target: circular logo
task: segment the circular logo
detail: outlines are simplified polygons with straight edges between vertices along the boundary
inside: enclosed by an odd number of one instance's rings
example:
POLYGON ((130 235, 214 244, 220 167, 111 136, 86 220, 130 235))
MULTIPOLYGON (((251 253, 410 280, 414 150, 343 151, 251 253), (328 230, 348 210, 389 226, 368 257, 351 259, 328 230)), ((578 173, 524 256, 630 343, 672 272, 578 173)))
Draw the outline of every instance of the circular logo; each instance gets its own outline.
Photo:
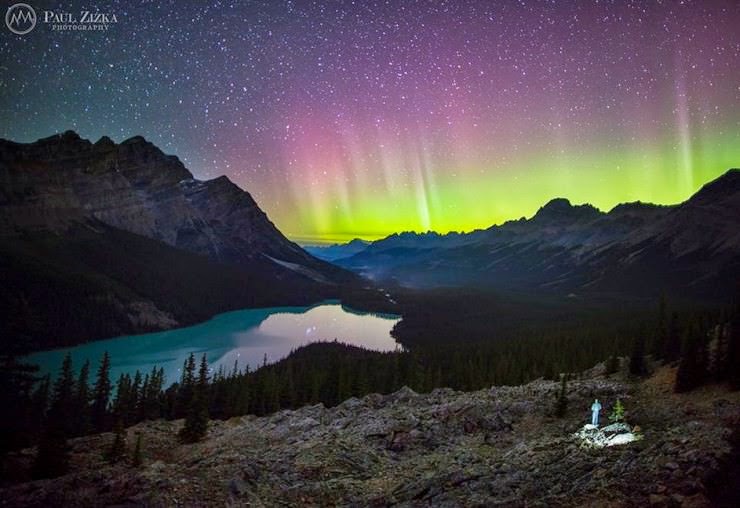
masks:
POLYGON ((30 5, 23 3, 16 3, 8 8, 5 17, 5 21, 6 25, 10 31, 16 34, 21 35, 27 34, 35 28, 37 20, 36 12, 30 5))

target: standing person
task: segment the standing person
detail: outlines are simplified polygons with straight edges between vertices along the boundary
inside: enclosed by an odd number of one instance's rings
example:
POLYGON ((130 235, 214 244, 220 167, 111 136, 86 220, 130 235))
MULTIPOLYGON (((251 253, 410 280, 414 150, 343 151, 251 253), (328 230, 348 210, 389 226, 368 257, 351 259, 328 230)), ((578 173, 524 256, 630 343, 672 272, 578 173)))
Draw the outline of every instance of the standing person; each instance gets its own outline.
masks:
POLYGON ((601 404, 600 404, 598 399, 595 399, 595 400, 591 407, 592 415, 592 425, 597 426, 598 426, 599 420, 599 413, 602 408, 601 404))

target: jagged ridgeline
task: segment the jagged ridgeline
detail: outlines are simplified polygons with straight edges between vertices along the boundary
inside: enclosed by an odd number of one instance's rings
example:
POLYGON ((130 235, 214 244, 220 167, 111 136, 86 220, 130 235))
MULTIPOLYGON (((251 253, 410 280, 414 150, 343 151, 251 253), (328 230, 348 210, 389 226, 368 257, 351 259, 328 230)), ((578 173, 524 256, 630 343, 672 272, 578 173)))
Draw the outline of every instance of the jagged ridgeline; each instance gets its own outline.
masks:
POLYGON ((51 347, 105 337, 137 333, 193 323, 223 311, 247 307, 311 303, 361 289, 358 276, 313 257, 281 234, 249 195, 224 177, 206 181, 197 181, 176 157, 167 155, 138 135, 117 145, 105 136, 93 144, 70 131, 28 144, 0 140, 0 271, 3 283, 0 287, 0 305, 5 311, 0 330, 9 343, 28 349, 51 347))
MULTIPOLYGON (((578 497, 602 487, 592 457, 565 443, 564 428, 577 429, 592 397, 629 400, 630 423, 665 431, 665 410, 654 415, 654 403, 673 409, 685 392, 701 403, 700 387, 711 383, 738 387, 738 308, 723 304, 737 282, 739 172, 732 170, 677 207, 623 205, 608 213, 556 199, 531 218, 467 235, 400 234, 369 245, 354 241, 352 257, 341 259, 342 247, 330 251, 338 262, 365 274, 365 268, 385 258, 391 278, 417 287, 419 271, 441 277, 422 291, 407 287, 373 288, 356 274, 312 257, 281 234, 248 195, 224 178, 199 182, 178 162, 138 136, 117 145, 105 137, 93 144, 70 132, 25 145, 0 140, 0 271, 0 305, 9 311, 0 325, 7 347, 0 371, 1 398, 0 449, 10 459, 1 465, 13 482, 60 476, 59 483, 78 479, 81 449, 96 470, 133 471, 165 458, 170 476, 182 473, 183 454, 195 449, 199 459, 186 461, 192 477, 201 478, 202 450, 247 450, 257 458, 276 451, 259 447, 290 435, 290 463, 315 480, 342 470, 341 478, 367 478, 396 477, 410 471, 405 465, 390 475, 384 463, 397 465, 417 450, 433 461, 374 499, 378 502, 444 501, 435 485, 459 491, 461 501, 485 504, 485 497, 470 497, 470 484, 485 492, 506 473, 504 463, 529 471, 528 457, 547 449, 540 462, 554 465, 547 478, 527 477, 538 491, 578 497), (67 356, 56 378, 37 379, 34 369, 15 361, 14 351, 187 324, 225 310, 262 305, 302 304, 331 296, 379 307, 391 303, 404 317, 392 333, 407 349, 382 353, 328 341, 301 347, 280 361, 253 370, 209 368, 206 356, 187 358, 180 379, 166 379, 161 368, 109 378, 111 358, 81 366, 67 356), (310 454, 334 438, 329 454, 311 464, 310 454), (294 441, 315 440, 296 459, 294 441), (429 478, 426 472, 442 466, 447 476, 429 478), (517 385, 545 377, 527 386, 489 390, 489 386, 517 385), (640 378, 655 373, 641 395, 640 378), (35 456, 13 450, 37 445, 35 456), (231 420, 246 413, 268 417, 231 420), (573 375, 608 359, 603 367, 573 375), (596 484, 572 482, 574 476, 596 484), (505 454, 494 460, 497 445, 505 454)), ((215 497, 241 498, 255 483, 254 470, 263 474, 262 494, 272 501, 290 488, 275 489, 271 469, 278 459, 251 466, 241 457, 226 490, 225 478, 209 477, 209 486, 222 485, 215 497)), ((647 439, 623 455, 612 454, 601 470, 629 470, 645 478, 644 461, 633 459, 645 442, 673 461, 676 454, 647 439)), ((644 484, 668 481, 688 487, 720 469, 714 466, 678 478, 657 466, 644 484)), ((722 412, 736 419, 735 401, 701 406, 713 428, 722 412)), ((349 496, 344 487, 321 499, 327 504, 350 504, 366 499, 364 488, 349 496)), ((705 428, 678 420, 666 437, 703 436, 705 428)), ((44 499, 44 490, 9 489, 6 499, 44 499)), ((719 437, 701 450, 715 450, 725 442, 719 437)), ((151 492, 167 492, 168 484, 158 482, 151 492)), ((140 484, 121 481, 134 494, 140 484)), ((299 505, 304 498, 281 498, 299 505)), ((208 467, 208 475, 226 470, 208 467)))
MULTIPOLYGON (((223 311, 255 306, 300 305, 337 297, 377 310, 404 312, 403 328, 413 324, 418 298, 405 299, 404 308, 388 308, 388 300, 350 271, 414 288, 461 287, 589 299, 593 297, 646 298, 653 302, 663 293, 686 299, 727 302, 737 291, 740 274, 740 171, 732 169, 680 205, 666 207, 636 203, 620 205, 606 214, 588 205, 573 206, 563 199, 552 200, 533 217, 466 234, 397 234, 368 245, 356 241, 344 248, 311 251, 334 259, 335 265, 316 258, 282 235, 247 193, 223 177, 199 182, 179 161, 138 136, 117 144, 105 136, 93 144, 70 131, 26 145, 0 139, 0 302, 8 317, 0 323, 0 332, 23 351, 192 324, 223 311)), ((465 304, 477 305, 473 296, 465 304)))
MULTIPOLYGON (((336 246, 327 254, 339 265, 379 280, 394 280, 408 286, 424 288, 459 286, 487 288, 578 296, 591 295, 618 295, 622 297, 657 297, 662 293, 701 300, 726 301, 736 294, 740 277, 740 169, 730 169, 724 175, 705 185, 687 201, 678 205, 660 206, 638 202, 619 205, 605 213, 589 205, 573 205, 565 199, 555 199, 546 204, 531 219, 524 218, 470 233, 399 233, 375 242, 357 252, 357 245, 351 244, 342 252, 336 246)), ((321 250, 313 250, 318 255, 325 255, 321 250)))

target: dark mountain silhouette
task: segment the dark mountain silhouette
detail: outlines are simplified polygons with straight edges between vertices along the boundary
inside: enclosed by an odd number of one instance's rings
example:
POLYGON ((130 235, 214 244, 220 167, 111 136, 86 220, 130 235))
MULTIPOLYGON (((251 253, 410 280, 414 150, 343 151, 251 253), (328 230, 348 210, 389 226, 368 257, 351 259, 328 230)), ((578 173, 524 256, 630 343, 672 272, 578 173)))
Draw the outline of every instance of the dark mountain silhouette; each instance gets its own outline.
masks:
POLYGON ((646 296, 666 292, 688 297, 725 298, 736 290, 740 268, 740 171, 732 169, 678 206, 660 206, 638 203, 621 204, 606 214, 589 205, 574 206, 562 198, 547 203, 532 217, 469 233, 398 233, 366 246, 360 241, 326 250, 341 268, 312 256, 280 233, 249 195, 225 178, 197 181, 176 157, 167 155, 139 136, 115 145, 107 136, 92 144, 70 131, 25 145, 0 139, 0 305, 6 311, 0 329, 8 343, 24 349, 63 345, 93 339, 189 324, 226 310, 254 306, 305 304, 329 298, 370 300, 369 294, 379 294, 346 268, 377 280, 392 280, 411 287, 460 286, 574 295, 593 293, 646 296))
POLYGON ((363 251, 371 242, 356 238, 349 242, 342 244, 320 245, 304 245, 304 249, 311 254, 316 257, 330 262, 356 254, 363 251))
POLYGON ((589 205, 571 205, 566 199, 555 199, 546 204, 531 219, 522 219, 465 234, 409 233, 395 234, 371 244, 361 252, 335 262, 375 280, 389 280, 413 287, 470 286, 504 289, 547 291, 566 294, 611 293, 644 296, 669 292, 680 296, 724 299, 736 292, 740 273, 740 170, 731 169, 721 177, 707 184, 686 202, 671 207, 639 203, 620 204, 606 214, 589 205))
POLYGON ((0 139, 0 270, 3 282, 0 292, 0 306, 7 311, 0 332, 22 347, 42 347, 181 325, 199 321, 221 311, 250 306, 302 304, 336 296, 361 281, 356 275, 313 257, 280 233, 249 195, 224 177, 206 181, 197 181, 176 157, 167 155, 140 136, 115 144, 107 136, 92 144, 70 131, 26 145, 0 139))
POLYGON ((3 196, 0 235, 11 236, 30 231, 65 231, 72 224, 98 222, 163 242, 171 246, 207 256, 214 261, 241 264, 259 260, 297 271, 317 280, 332 282, 347 276, 344 272, 311 256, 281 234, 249 195, 223 176, 207 181, 197 181, 176 157, 163 154, 157 147, 138 136, 116 145, 105 136, 93 144, 70 131, 26 145, 0 140, 0 158, 3 196))

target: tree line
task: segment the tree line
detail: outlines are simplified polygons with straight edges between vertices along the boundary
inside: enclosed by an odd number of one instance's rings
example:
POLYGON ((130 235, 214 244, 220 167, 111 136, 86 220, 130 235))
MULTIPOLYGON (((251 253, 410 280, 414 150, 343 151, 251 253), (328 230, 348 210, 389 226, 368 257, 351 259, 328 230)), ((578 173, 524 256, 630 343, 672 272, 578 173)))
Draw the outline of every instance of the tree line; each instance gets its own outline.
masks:
MULTIPOLYGON (((90 363, 83 364, 76 376, 71 355, 64 358, 58 377, 52 382, 49 376, 39 380, 33 367, 18 362, 11 356, 4 358, 2 372, 2 403, 7 412, 0 420, 1 451, 39 445, 33 474, 38 477, 56 476, 67 469, 67 439, 87 434, 114 431, 114 438, 107 458, 115 462, 127 454, 123 429, 143 420, 185 418, 185 424, 179 436, 185 442, 195 442, 205 435, 209 418, 223 419, 246 414, 264 415, 275 411, 320 402, 328 406, 373 392, 390 393, 405 385, 422 393, 438 387, 474 390, 493 385, 516 385, 541 377, 558 380, 561 373, 581 371, 607 359, 607 371, 614 371, 617 356, 629 356, 629 371, 635 375, 645 375, 652 360, 678 364, 676 391, 686 391, 707 382, 730 382, 734 388, 740 387, 737 367, 740 363, 738 340, 740 322, 738 310, 687 315, 669 309, 662 299, 652 325, 632 337, 617 334, 602 336, 584 326, 580 334, 562 328, 536 334, 529 332, 496 340, 478 340, 416 345, 408 351, 379 352, 335 342, 314 343, 300 348, 274 364, 264 363, 254 371, 235 363, 231 369, 210 369, 205 355, 198 359, 192 354, 185 360, 180 379, 169 385, 161 367, 145 373, 123 374, 116 380, 110 380, 111 358, 105 353, 93 373, 90 363)), ((132 462, 141 462, 141 443, 138 439, 132 462)))

